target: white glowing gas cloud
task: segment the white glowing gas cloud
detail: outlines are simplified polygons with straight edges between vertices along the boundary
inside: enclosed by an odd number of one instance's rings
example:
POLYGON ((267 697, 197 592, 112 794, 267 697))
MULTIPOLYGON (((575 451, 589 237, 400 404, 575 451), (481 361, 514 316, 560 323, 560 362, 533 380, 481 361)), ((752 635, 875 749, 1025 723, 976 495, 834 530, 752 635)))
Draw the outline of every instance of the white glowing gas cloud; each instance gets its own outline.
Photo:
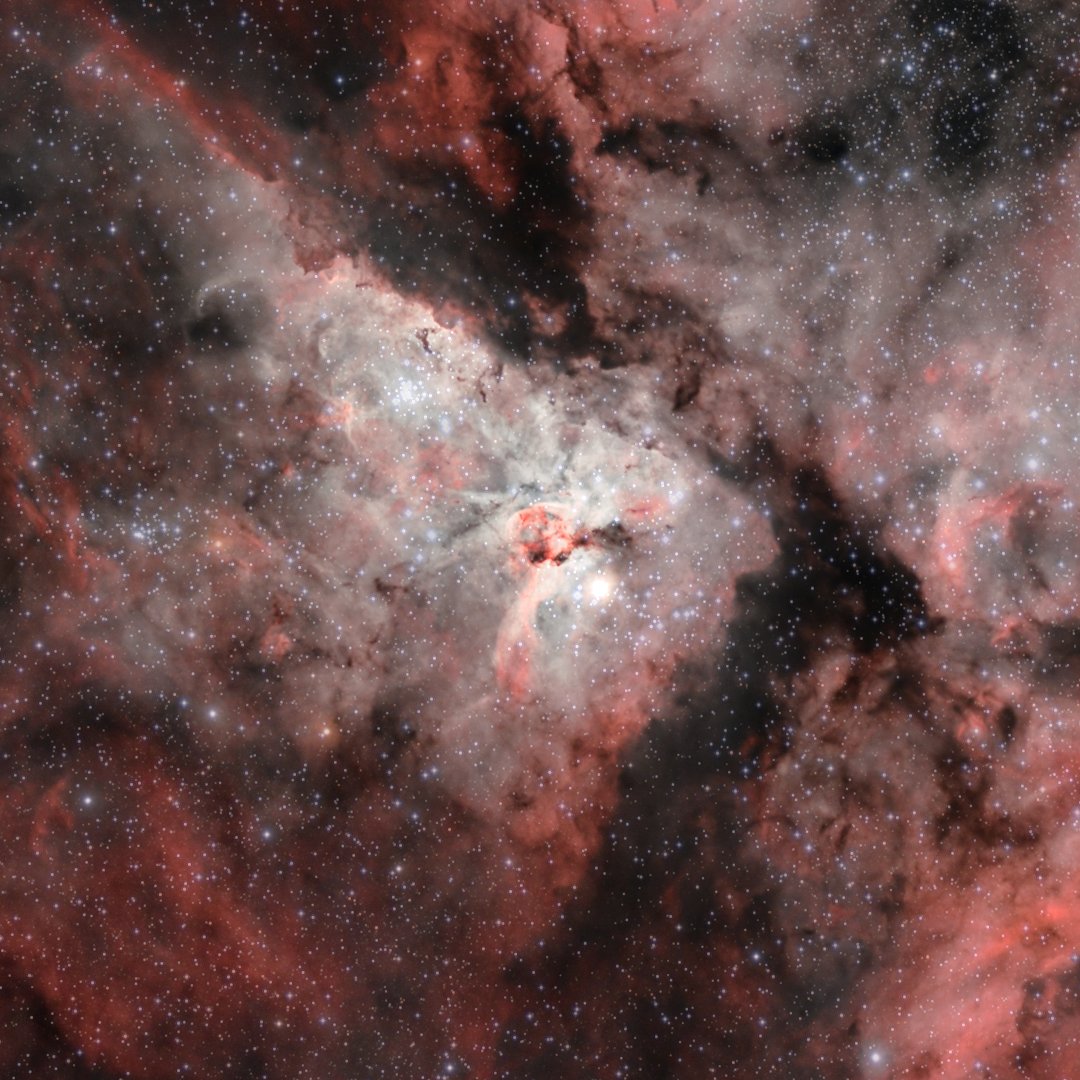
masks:
MULTIPOLYGON (((768 566, 776 552, 766 518, 687 443, 647 368, 606 371, 585 359, 572 374, 523 366, 458 326, 440 325, 430 308, 396 294, 371 267, 340 259, 323 273, 302 273, 281 225, 286 210, 272 186, 210 170, 202 189, 230 211, 218 254, 196 253, 205 273, 191 285, 197 312, 218 306, 252 312, 257 327, 241 348, 208 350, 185 365, 184 410, 162 407, 161 443, 172 455, 167 480, 142 507, 155 521, 183 523, 168 545, 125 539, 129 588, 115 595, 102 643, 110 654, 135 658, 141 671, 126 675, 128 686, 187 695, 196 732, 215 745, 284 738, 315 761, 348 738, 354 748, 370 745, 373 714, 408 728, 428 772, 477 809, 512 793, 530 803, 547 786, 557 802, 587 802, 598 780, 581 777, 596 757, 621 748, 655 714, 671 715, 670 687, 683 658, 719 657, 738 575, 768 566)), ((192 213, 183 193, 161 193, 177 215, 192 213)))
MULTIPOLYGON (((306 517, 294 517, 288 529, 320 586, 308 620, 340 628, 340 640, 372 643, 364 662, 332 677, 343 693, 410 704, 419 732, 445 753, 444 773, 483 799, 561 768, 575 736, 592 747, 618 745, 661 706, 680 657, 720 648, 736 575, 767 565, 775 551, 764 519, 679 441, 643 370, 605 372, 587 365, 574 376, 519 367, 461 330, 439 328, 429 309, 376 287, 356 287, 371 276, 341 262, 330 272, 298 282, 280 320, 313 343, 287 377, 311 395, 313 423, 322 423, 313 478, 306 517)), ((265 359, 269 379, 284 380, 286 364, 274 353, 265 359)))

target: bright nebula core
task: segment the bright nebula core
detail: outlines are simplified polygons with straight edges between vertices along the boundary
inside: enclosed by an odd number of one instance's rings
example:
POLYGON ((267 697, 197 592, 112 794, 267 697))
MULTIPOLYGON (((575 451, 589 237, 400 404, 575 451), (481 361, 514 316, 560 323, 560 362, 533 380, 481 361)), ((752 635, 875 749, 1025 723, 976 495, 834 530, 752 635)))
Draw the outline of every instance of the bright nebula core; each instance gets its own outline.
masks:
POLYGON ((0 30, 0 1080, 669 1080, 1076 1080, 1080 1075, 1080 0, 20 0, 3 0, 0 30))

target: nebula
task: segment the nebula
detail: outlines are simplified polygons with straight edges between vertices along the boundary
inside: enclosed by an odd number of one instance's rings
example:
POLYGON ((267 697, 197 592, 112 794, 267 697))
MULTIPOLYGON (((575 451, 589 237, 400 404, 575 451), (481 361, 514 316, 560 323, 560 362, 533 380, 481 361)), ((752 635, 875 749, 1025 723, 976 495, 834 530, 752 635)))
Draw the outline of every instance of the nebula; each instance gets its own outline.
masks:
POLYGON ((479 1080, 1066 1080, 1080 1075, 1080 31, 1080 5, 1019 0, 788 0, 772 5, 743 0, 281 0, 8 0, 0 17, 0 955, 0 1078, 475 1078, 479 1080))

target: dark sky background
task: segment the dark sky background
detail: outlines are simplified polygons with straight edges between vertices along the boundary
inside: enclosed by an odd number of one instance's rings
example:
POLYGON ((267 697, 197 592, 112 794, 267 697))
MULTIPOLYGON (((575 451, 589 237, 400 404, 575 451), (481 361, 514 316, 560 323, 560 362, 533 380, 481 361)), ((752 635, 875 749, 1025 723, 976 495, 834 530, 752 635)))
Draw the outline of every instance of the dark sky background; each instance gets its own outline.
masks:
POLYGON ((1080 1070, 1080 4, 1010 0, 423 0, 5 0, 0 18, 0 1077, 70 1080, 437 1080, 1069 1080, 1080 1070))

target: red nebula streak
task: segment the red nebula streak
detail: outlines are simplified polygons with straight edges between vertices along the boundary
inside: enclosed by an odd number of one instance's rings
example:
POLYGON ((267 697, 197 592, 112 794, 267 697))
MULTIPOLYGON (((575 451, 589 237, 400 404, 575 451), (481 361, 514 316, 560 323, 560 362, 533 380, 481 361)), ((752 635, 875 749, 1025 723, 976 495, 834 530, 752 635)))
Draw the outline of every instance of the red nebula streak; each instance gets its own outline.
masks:
POLYGON ((126 94, 141 91, 156 101, 169 103, 182 114, 192 135, 198 139, 204 150, 231 166, 242 169, 266 181, 273 181, 287 159, 287 146, 250 104, 237 95, 210 97, 199 92, 121 30, 108 12, 108 5, 76 0, 58 0, 68 17, 92 26, 100 47, 85 56, 81 70, 69 76, 73 94, 89 109, 100 106, 103 94, 117 92, 118 83, 106 78, 99 81, 86 75, 86 71, 101 63, 108 73, 117 62, 128 76, 135 76, 133 85, 120 82, 126 94))

